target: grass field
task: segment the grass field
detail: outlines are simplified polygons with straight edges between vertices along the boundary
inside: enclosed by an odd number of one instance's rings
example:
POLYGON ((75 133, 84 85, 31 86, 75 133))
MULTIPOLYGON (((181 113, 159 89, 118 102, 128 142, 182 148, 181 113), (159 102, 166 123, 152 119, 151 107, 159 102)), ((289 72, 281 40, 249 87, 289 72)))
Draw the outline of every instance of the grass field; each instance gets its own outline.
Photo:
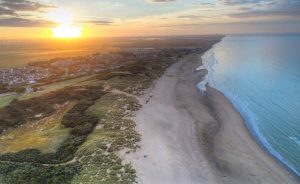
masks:
POLYGON ((50 92, 54 91, 70 86, 78 86, 82 85, 82 81, 83 82, 92 77, 93 77, 92 75, 90 76, 78 77, 78 78, 67 80, 59 82, 52 83, 47 85, 41 86, 40 87, 44 89, 41 91, 29 93, 25 93, 19 96, 18 99, 20 100, 24 100, 29 99, 35 97, 37 97, 50 92))
POLYGON ((16 93, 8 93, 4 95, 0 96, 0 108, 2 108, 10 104, 14 99, 23 100, 29 99, 34 97, 38 97, 50 92, 65 88, 65 87, 72 86, 79 86, 84 84, 88 84, 90 83, 85 81, 94 76, 83 76, 85 77, 80 77, 73 79, 53 83, 46 85, 40 87, 44 89, 41 91, 40 91, 29 93, 24 93, 20 94, 16 93))
POLYGON ((8 105, 9 105, 9 103, 17 97, 17 94, 15 93, 10 93, 0 96, 0 108, 4 107, 8 105))
POLYGON ((69 129, 63 127, 60 123, 62 118, 64 114, 72 108, 75 104, 74 102, 72 103, 68 103, 63 106, 53 115, 40 120, 39 121, 29 122, 14 129, 6 131, 5 133, 1 134, 0 139, 0 154, 11 152, 16 152, 27 149, 38 149, 45 153, 54 152, 67 137, 69 133, 69 129))

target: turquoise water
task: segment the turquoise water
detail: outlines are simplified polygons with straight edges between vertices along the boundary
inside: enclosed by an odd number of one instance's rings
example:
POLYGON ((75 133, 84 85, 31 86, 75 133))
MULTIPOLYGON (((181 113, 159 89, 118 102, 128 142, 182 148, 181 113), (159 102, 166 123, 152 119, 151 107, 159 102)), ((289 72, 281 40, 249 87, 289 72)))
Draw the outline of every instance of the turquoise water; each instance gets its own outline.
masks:
POLYGON ((227 36, 211 50, 206 53, 203 57, 205 67, 209 69, 209 74, 206 79, 211 85, 224 93, 231 101, 244 118, 249 129, 254 138, 277 159, 297 175, 300 176, 300 35, 249 35, 247 36, 227 36))

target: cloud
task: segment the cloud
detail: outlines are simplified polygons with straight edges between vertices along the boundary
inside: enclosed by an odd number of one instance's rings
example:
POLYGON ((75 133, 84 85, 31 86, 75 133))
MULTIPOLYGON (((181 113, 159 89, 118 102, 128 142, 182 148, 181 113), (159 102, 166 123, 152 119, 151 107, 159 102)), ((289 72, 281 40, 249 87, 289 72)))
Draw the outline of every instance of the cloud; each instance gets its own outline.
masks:
POLYGON ((171 2, 176 0, 151 0, 151 2, 171 2))
POLYGON ((238 18, 242 18, 261 17, 272 17, 276 16, 287 17, 299 17, 300 13, 300 1, 298 0, 246 0, 222 0, 225 4, 230 5, 239 6, 238 12, 234 13, 228 14, 229 17, 238 18), (253 6, 244 6, 249 4, 249 3, 253 6))
POLYGON ((26 0, 2 0, 2 3, 1 1, 0 6, 14 11, 34 11, 39 10, 43 8, 47 8, 51 7, 51 6, 37 2, 34 2, 26 0))
POLYGON ((0 6, 0 15, 16 15, 15 11, 5 8, 0 6))
POLYGON ((37 11, 45 8, 49 8, 54 7, 54 6, 31 1, 27 0, 0 0, 0 15, 17 15, 18 12, 25 11, 37 11))
POLYGON ((300 9, 287 9, 289 10, 282 9, 278 9, 276 10, 255 10, 238 13, 229 14, 228 16, 230 17, 237 18, 242 18, 259 17, 271 17, 278 16, 295 17, 300 16, 300 9))
POLYGON ((53 26, 54 24, 53 22, 41 20, 33 20, 21 18, 12 17, 14 18, 4 18, 0 19, 0 27, 46 27, 53 26))
POLYGON ((228 5, 238 5, 253 4, 268 3, 272 2, 272 3, 276 1, 272 0, 220 0, 223 4, 228 5))
POLYGON ((252 8, 246 7, 242 7, 238 8, 238 10, 243 11, 248 11, 252 10, 252 8))
POLYGON ((199 26, 202 24, 198 23, 189 23, 191 24, 187 23, 179 23, 177 24, 168 24, 158 26, 160 27, 167 27, 165 28, 172 27, 186 27, 195 26, 199 26))
POLYGON ((273 25, 278 27, 278 26, 291 24, 300 25, 300 23, 297 21, 292 21, 294 20, 282 22, 281 20, 273 20, 271 21, 261 21, 259 22, 255 21, 239 22, 213 23, 193 23, 189 24, 185 23, 172 24, 166 25, 160 25, 160 27, 176 27, 180 28, 185 27, 195 27, 204 28, 208 26, 249 26, 258 25, 262 26, 267 25, 273 25))
POLYGON ((182 16, 178 16, 177 18, 186 19, 197 19, 202 17, 203 16, 195 15, 180 15, 182 16))
POLYGON ((112 21, 98 20, 84 20, 82 21, 77 21, 77 23, 89 24, 100 25, 110 25, 114 23, 112 21))
POLYGON ((0 15, 4 17, 0 19, 0 26, 4 27, 41 27, 50 26, 54 23, 46 20, 35 19, 31 19, 23 18, 30 16, 34 13, 41 10, 46 8, 50 8, 54 7, 54 6, 34 1, 28 0, 0 0, 0 15))
POLYGON ((215 4, 211 2, 200 2, 200 5, 206 5, 211 6, 215 6, 215 4))

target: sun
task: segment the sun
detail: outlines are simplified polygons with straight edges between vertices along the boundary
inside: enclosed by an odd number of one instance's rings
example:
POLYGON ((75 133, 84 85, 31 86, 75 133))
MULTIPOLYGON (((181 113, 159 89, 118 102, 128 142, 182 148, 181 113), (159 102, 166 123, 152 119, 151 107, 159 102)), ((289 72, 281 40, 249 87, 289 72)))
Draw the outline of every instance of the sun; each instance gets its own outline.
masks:
POLYGON ((82 35, 82 31, 81 27, 79 27, 68 25, 62 25, 58 27, 52 29, 53 35, 53 37, 58 38, 72 38, 81 37, 82 35))
POLYGON ((74 38, 81 37, 82 35, 82 28, 78 26, 73 25, 74 17, 74 15, 68 10, 60 8, 50 11, 48 16, 49 18, 50 19, 55 22, 60 26, 53 28, 52 29, 52 36, 56 38, 74 38))

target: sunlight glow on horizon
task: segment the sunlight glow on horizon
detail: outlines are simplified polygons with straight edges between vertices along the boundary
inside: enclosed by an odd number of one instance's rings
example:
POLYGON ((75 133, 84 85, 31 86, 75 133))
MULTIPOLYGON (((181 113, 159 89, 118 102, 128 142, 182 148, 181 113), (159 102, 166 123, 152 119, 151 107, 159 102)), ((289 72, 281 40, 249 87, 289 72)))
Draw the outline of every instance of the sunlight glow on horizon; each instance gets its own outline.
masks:
POLYGON ((3 0, 9 2, 9 6, 0 0, 0 39, 46 39, 67 38, 68 40, 81 38, 102 37, 168 36, 185 35, 212 34, 219 33, 219 34, 280 33, 300 33, 300 16, 296 13, 300 4, 300 0, 268 0, 274 3, 263 3, 264 0, 157 0, 133 0, 129 1, 119 0, 78 0, 74 1, 68 0, 3 0))

